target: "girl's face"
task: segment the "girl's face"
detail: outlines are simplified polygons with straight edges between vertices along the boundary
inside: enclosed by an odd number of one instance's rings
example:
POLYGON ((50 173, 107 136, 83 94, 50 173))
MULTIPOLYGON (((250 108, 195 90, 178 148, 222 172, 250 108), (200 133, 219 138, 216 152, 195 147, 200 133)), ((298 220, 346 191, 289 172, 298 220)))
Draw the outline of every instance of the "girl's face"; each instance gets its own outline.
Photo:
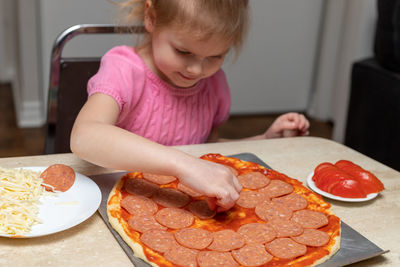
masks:
POLYGON ((165 28, 151 32, 152 38, 152 44, 150 60, 155 72, 164 80, 173 85, 179 87, 192 87, 201 79, 211 76, 219 70, 224 61, 225 57, 231 46, 230 42, 217 37, 213 37, 204 40, 200 40, 189 33, 185 33, 178 29, 170 28, 165 28))

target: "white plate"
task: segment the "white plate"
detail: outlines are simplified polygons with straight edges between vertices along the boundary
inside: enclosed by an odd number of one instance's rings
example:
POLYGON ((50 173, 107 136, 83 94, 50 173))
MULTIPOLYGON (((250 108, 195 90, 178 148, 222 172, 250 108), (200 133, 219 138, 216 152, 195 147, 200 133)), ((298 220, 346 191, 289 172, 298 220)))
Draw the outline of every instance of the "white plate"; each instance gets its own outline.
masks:
POLYGON ((312 179, 314 172, 313 172, 311 173, 310 173, 307 179, 307 183, 310 188, 314 191, 321 195, 331 199, 348 202, 361 202, 370 200, 376 197, 377 197, 378 193, 372 193, 367 195, 367 197, 363 198, 346 198, 334 195, 326 192, 322 190, 317 187, 312 179))
MULTIPOLYGON (((50 196, 45 196, 40 198, 39 211, 38 217, 42 220, 43 223, 33 225, 30 232, 21 237, 24 238, 29 238, 47 235, 59 232, 68 229, 81 223, 90 217, 99 208, 101 201, 101 192, 96 183, 89 178, 79 173, 75 172, 76 176, 73 186, 68 190, 64 192, 58 192, 50 196)), ((22 167, 25 169, 36 171, 43 171, 48 167, 22 167)), ((13 237, 10 235, 0 234, 0 236, 9 237, 13 237)))

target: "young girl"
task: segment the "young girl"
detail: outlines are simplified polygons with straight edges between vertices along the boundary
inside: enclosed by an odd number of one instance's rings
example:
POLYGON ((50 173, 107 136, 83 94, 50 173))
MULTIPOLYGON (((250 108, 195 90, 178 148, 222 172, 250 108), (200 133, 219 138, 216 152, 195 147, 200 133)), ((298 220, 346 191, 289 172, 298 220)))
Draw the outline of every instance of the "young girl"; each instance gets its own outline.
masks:
MULTIPOLYGON (((238 52, 246 35, 248 20, 248 0, 130 0, 121 4, 128 13, 128 17, 143 22, 147 33, 141 43, 135 47, 120 46, 112 49, 103 56, 98 73, 88 82, 89 98, 81 110, 75 122, 71 135, 71 149, 78 157, 99 165, 106 167, 131 171, 140 171, 175 176, 184 184, 207 196, 210 207, 225 210, 231 208, 239 196, 241 186, 235 176, 224 166, 196 158, 169 146, 202 143, 208 141, 220 141, 216 129, 229 117, 230 99, 229 87, 221 67, 228 52, 233 48, 238 52)), ((265 133, 247 139, 257 139, 307 134, 309 123, 302 114, 288 113, 278 118, 265 133)))

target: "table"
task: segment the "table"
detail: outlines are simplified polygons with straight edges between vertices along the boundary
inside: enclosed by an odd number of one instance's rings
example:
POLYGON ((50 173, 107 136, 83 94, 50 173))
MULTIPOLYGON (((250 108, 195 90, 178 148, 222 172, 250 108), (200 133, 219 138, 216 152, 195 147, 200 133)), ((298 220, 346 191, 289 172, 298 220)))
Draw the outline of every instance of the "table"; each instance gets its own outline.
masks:
MULTIPOLYGON (((290 138, 205 144, 175 147, 192 155, 199 156, 209 153, 217 153, 228 155, 249 152, 255 154, 274 169, 300 181, 306 184, 306 179, 310 172, 320 163, 325 161, 334 162, 340 159, 350 160, 373 172, 384 184, 386 189, 376 199, 361 203, 347 203, 326 199, 332 206, 333 212, 350 226, 383 249, 391 251, 387 254, 350 266, 400 266, 400 173, 360 153, 333 141, 316 137, 296 137, 290 138)), ((29 239, 20 239, 0 238, 0 266, 117 266, 132 266, 130 261, 114 238, 97 212, 86 221, 68 230, 48 236, 29 239)), ((37 156, 6 158, 0 158, 0 166, 6 168, 26 166, 46 166, 51 164, 60 163, 70 165, 74 170, 87 176, 117 171, 99 167, 82 160, 71 154, 38 155, 37 156)))

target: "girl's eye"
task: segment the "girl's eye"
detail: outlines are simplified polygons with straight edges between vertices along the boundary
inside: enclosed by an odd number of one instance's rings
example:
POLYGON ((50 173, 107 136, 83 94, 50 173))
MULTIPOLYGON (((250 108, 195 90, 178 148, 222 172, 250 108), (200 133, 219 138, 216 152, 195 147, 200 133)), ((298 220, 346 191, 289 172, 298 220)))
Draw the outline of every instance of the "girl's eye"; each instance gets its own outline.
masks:
POLYGON ((191 53, 187 51, 176 49, 176 50, 179 54, 186 55, 190 55, 191 53))

